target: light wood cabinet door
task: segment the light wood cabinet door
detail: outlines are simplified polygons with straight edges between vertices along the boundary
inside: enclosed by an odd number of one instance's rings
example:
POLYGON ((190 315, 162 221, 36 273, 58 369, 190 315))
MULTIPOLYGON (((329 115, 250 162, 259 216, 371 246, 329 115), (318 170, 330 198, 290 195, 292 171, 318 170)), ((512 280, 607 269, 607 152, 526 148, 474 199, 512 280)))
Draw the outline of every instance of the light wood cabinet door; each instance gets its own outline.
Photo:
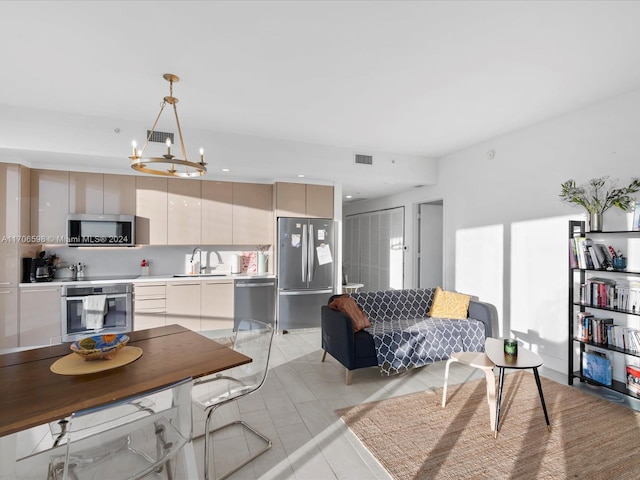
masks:
POLYGON ((273 207, 273 190, 272 185, 266 184, 233 183, 233 244, 238 245, 247 245, 272 244, 274 240, 273 235, 274 222, 273 207))
POLYGON ((163 178, 148 177, 136 176, 136 244, 161 245, 167 245, 167 179, 163 178))
POLYGON ((136 215, 136 176, 132 175, 103 174, 103 203, 104 205, 103 214, 136 215))
POLYGON ((16 242, 12 242, 8 243, 0 243, 0 290, 9 287, 17 287, 20 282, 21 275, 20 277, 21 268, 19 250, 20 245, 16 242))
POLYGON ((18 287, 8 288, 0 285, 0 349, 7 348, 13 348, 18 347, 18 287))
POLYGON ((61 171, 33 169, 31 173, 31 235, 42 237, 46 240, 41 243, 55 243, 62 244, 66 243, 66 226, 69 209, 69 172, 61 171))
POLYGON ((200 281, 194 282, 185 282, 167 283, 166 288, 166 325, 177 324, 195 331, 201 331, 200 317, 201 299, 200 292, 201 288, 200 281))
POLYGON ((201 294, 201 329, 204 331, 210 330, 233 329, 234 325, 234 281, 220 282, 216 282, 202 281, 201 294))
POLYGON ((306 185, 306 216, 314 218, 334 218, 334 190, 332 186, 316 185, 306 185))
POLYGON ((275 184, 276 214, 277 217, 302 217, 306 216, 306 184, 279 182, 275 184))
POLYGON ((201 189, 202 207, 201 224, 202 228, 201 235, 201 244, 206 245, 229 245, 233 244, 233 184, 230 182, 208 181, 202 181, 201 189))
POLYGON ((21 235, 21 209, 21 170, 19 165, 0 163, 0 237, 5 236, 10 237, 21 235))
POLYGON ((19 347, 28 346, 49 345, 51 337, 61 336, 61 299, 59 286, 43 286, 19 288, 20 319, 19 324, 19 347))
POLYGON ((166 325, 166 287, 165 283, 145 283, 138 284, 134 283, 134 296, 133 307, 134 311, 133 324, 134 330, 141 330, 158 327, 166 325))
POLYGON ((90 214, 103 214, 104 205, 103 192, 103 175, 98 173, 69 172, 69 213, 90 214))
POLYGON ((171 245, 199 245, 201 241, 201 181, 182 179, 168 179, 168 212, 167 243, 171 245))

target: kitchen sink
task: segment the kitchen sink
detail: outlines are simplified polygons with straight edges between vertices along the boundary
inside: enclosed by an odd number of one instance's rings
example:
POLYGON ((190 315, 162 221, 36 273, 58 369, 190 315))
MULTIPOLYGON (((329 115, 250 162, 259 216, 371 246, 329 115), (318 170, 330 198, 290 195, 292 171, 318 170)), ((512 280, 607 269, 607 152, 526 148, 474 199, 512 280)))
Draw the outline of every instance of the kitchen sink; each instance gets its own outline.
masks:
POLYGON ((223 276, 227 276, 227 273, 219 272, 215 272, 217 273, 211 273, 191 274, 174 274, 173 277, 179 277, 183 278, 192 277, 206 277, 223 276))

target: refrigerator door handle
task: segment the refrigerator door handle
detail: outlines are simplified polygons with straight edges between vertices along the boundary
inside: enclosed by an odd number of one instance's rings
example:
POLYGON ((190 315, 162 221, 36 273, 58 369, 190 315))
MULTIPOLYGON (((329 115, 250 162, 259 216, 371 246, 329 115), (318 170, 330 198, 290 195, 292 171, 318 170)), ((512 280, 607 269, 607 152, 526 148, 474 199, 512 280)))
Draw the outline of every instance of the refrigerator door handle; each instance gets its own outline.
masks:
POLYGON ((329 288, 330 289, 314 290, 294 290, 290 291, 286 290, 281 290, 277 293, 282 296, 301 296, 305 295, 328 294, 326 293, 334 294, 333 289, 329 288))
POLYGON ((314 240, 313 225, 309 224, 308 249, 308 282, 310 283, 313 278, 315 268, 315 256, 313 251, 314 245, 314 240))
POLYGON ((307 230, 306 225, 302 225, 302 263, 301 261, 302 276, 301 280, 304 284, 306 282, 306 278, 307 270, 306 272, 307 264, 307 245, 308 241, 307 236, 307 230))

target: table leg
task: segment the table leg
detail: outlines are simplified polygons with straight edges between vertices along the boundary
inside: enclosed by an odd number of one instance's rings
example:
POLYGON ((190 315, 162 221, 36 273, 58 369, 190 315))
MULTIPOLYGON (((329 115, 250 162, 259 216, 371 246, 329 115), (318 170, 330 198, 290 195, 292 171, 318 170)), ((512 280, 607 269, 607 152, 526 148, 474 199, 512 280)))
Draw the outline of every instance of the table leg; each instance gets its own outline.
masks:
POLYGON ((500 410, 502 393, 504 380, 504 368, 498 366, 499 370, 499 376, 498 395, 496 409, 494 438, 497 438, 498 434, 499 426, 500 410))
POLYGON ((484 368, 486 379, 487 399, 489 407, 490 415, 490 426, 493 431, 496 425, 495 421, 496 413, 496 405, 495 378, 493 373, 493 369, 484 368))
POLYGON ((537 366, 536 368, 533 368, 535 378, 544 414, 547 426, 549 433, 551 430, 551 428, 549 419, 544 398, 539 375, 537 366))

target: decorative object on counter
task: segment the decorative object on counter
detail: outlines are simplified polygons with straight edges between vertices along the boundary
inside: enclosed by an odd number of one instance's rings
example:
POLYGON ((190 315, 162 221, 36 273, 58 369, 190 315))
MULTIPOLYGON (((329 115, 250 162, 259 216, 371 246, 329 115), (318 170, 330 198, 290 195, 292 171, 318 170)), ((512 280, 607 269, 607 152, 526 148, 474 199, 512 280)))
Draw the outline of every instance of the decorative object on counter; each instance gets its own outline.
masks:
POLYGON ((165 96, 153 126, 147 133, 147 137, 143 147, 139 152, 135 140, 132 143, 133 152, 131 156, 131 168, 139 172, 155 175, 174 177, 197 177, 202 176, 207 172, 203 148, 200 149, 200 162, 190 162, 187 157, 177 111, 178 99, 173 96, 173 83, 179 81, 179 77, 173 74, 167 73, 162 77, 170 83, 169 96, 165 96), (172 105, 174 113, 183 159, 175 157, 171 152, 171 146, 173 142, 173 133, 156 132, 156 126, 167 103, 172 105), (143 157, 149 142, 166 142, 167 153, 158 157, 143 157))
POLYGON ((125 346, 129 341, 129 336, 122 334, 105 334, 103 335, 97 335, 84 338, 71 344, 70 349, 75 353, 79 355, 86 360, 93 360, 102 359, 109 360, 113 358, 119 350, 125 346))
POLYGON ((603 213, 610 208, 615 206, 624 211, 629 210, 631 206, 635 206, 635 200, 629 195, 640 191, 640 179, 634 178, 627 187, 617 188, 615 180, 607 186, 609 179, 608 175, 597 178, 593 178, 586 183, 581 185, 576 185, 575 180, 570 179, 561 184, 561 191, 560 198, 564 202, 581 206, 586 210, 589 215, 589 230, 593 232, 602 231, 603 227, 603 213))
POLYGON ((242 264, 241 273, 257 273, 257 252, 253 251, 246 251, 242 253, 242 264))
POLYGON ((144 276, 149 276, 150 272, 150 262, 145 259, 144 258, 141 262, 141 275, 144 276))
POLYGON ((83 279, 84 277, 84 270, 86 265, 84 265, 80 262, 79 262, 76 267, 77 280, 78 279, 83 279))
POLYGON ((259 251, 257 258, 257 274, 266 274, 268 267, 268 260, 269 256, 268 253, 269 245, 258 245, 257 247, 259 251))

